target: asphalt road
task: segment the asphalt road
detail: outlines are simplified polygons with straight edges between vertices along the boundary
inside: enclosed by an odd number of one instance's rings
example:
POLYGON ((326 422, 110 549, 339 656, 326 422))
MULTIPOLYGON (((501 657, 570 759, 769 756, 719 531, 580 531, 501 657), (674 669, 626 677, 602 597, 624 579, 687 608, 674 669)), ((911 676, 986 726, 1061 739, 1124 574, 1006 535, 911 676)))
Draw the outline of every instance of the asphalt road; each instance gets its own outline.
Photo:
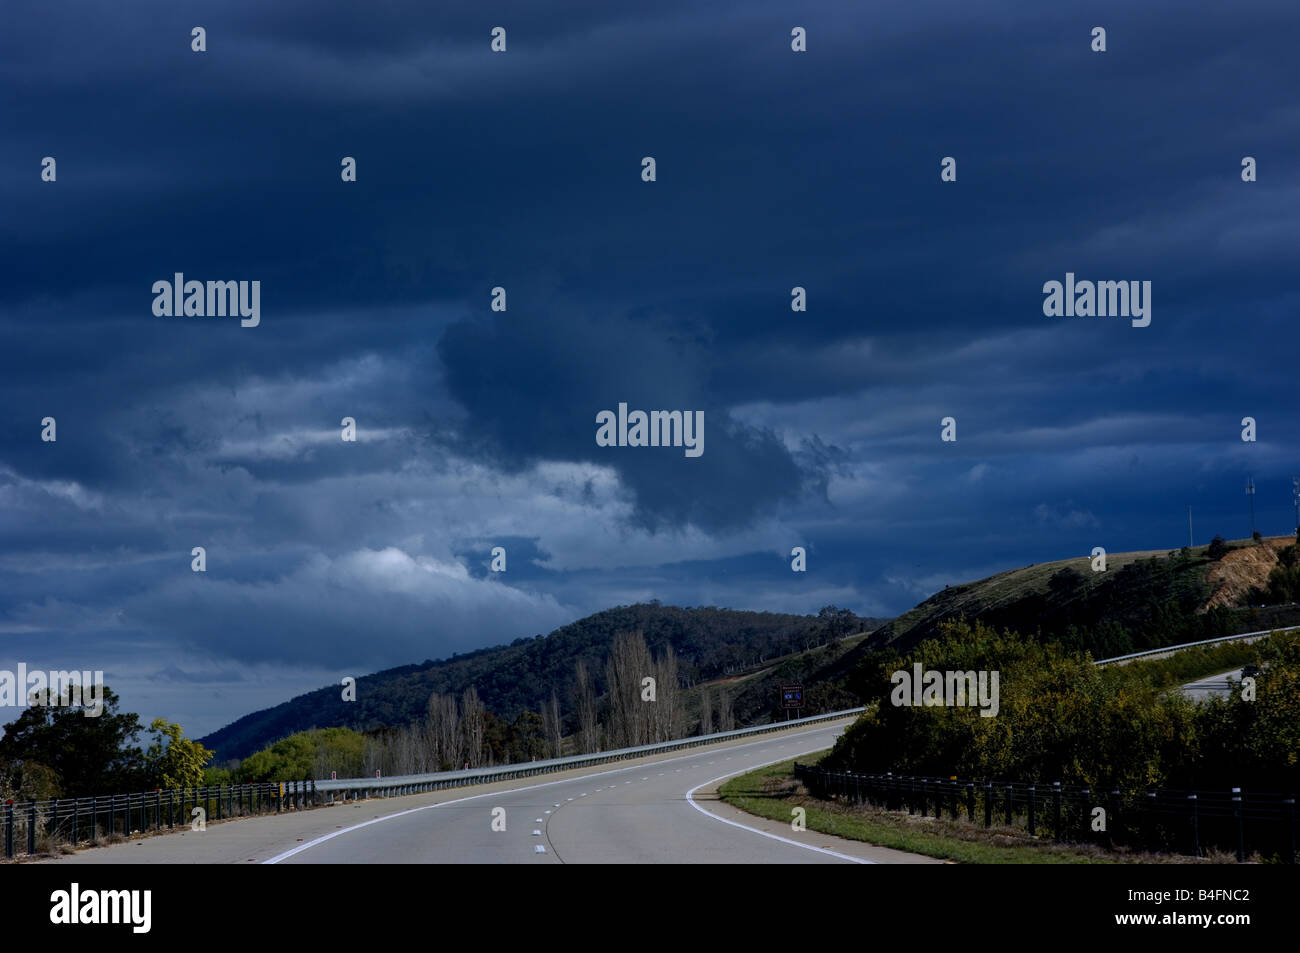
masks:
POLYGON ((1227 679, 1232 678, 1238 687, 1243 676, 1243 668, 1231 672, 1214 675, 1180 686, 1179 690, 1194 700, 1202 700, 1214 694, 1227 694, 1231 688, 1227 679))
POLYGON ((851 719, 608 766, 411 796, 369 800, 310 811, 209 825, 207 830, 134 839, 124 844, 80 851, 50 863, 324 863, 501 863, 524 864, 587 863, 939 863, 934 859, 791 828, 790 824, 757 818, 717 801, 715 787, 729 776, 829 747, 851 719), (493 819, 504 816, 504 830, 493 830, 493 819))

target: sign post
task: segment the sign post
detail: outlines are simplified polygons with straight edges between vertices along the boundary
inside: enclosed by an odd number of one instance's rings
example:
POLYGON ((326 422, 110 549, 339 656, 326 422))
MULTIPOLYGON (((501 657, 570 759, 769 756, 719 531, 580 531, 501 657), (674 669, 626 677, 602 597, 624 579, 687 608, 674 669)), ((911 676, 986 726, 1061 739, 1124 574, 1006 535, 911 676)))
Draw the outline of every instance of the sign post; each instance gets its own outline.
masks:
POLYGON ((795 684, 790 685, 784 685, 781 687, 782 697, 782 706, 786 711, 786 721, 791 720, 791 711, 795 709, 800 709, 804 707, 803 690, 801 685, 795 684))

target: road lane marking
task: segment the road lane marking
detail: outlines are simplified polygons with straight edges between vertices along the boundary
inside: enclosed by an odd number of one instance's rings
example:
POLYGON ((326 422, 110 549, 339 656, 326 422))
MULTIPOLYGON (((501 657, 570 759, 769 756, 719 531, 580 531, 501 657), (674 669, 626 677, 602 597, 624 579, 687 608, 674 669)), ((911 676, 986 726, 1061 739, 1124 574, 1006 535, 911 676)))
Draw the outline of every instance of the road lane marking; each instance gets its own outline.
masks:
MULTIPOLYGON (((453 804, 490 797, 499 797, 505 793, 514 793, 563 784, 572 784, 575 779, 570 778, 478 794, 422 806, 375 817, 369 820, 344 828, 339 829, 285 851, 262 862, 266 865, 277 864, 286 859, 331 839, 380 822, 415 813, 447 806, 453 804)), ((828 730, 842 733, 844 726, 836 724, 818 726, 800 734, 817 734, 828 730)), ((637 766, 609 769, 586 777, 592 777, 602 774, 620 773, 629 770, 635 770, 637 766)), ((771 739, 763 739, 736 746, 733 750, 772 743, 771 739)), ((698 757, 698 753, 665 759, 669 761, 698 757)), ((695 805, 702 812, 719 820, 725 820, 709 813, 695 805)), ((824 750, 823 746, 811 750, 824 750)), ((783 759, 779 759, 768 764, 777 763, 783 759)), ((726 821, 740 827, 745 826, 726 821)))
POLYGON ((721 817, 706 810, 694 800, 693 795, 699 789, 730 777, 773 764, 779 763, 782 759, 741 769, 700 784, 686 792, 686 799, 696 810, 717 821, 804 849, 812 850, 857 864, 875 864, 876 862, 860 858, 786 838, 721 817))

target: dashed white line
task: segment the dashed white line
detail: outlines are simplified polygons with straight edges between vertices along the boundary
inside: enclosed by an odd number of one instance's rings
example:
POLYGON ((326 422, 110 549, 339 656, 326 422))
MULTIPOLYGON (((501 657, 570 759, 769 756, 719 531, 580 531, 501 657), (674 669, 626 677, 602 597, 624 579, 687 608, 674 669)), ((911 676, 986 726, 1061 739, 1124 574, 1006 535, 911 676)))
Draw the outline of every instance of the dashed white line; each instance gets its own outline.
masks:
MULTIPOLYGON (((385 815, 345 828, 340 829, 302 844, 262 862, 266 866, 280 863, 288 858, 318 845, 329 840, 371 825, 415 813, 479 799, 498 796, 493 792, 486 792, 481 794, 471 795, 465 797, 395 812, 391 814, 385 815)), ((568 783, 564 780, 544 782, 536 784, 510 789, 513 792, 518 792, 568 783)), ((603 774, 620 773, 630 769, 626 768, 614 768, 598 773, 603 774)), ((760 740, 737 746, 738 747, 750 747, 766 743, 760 740)), ((705 815, 709 813, 696 805, 705 815)), ((817 733, 822 729, 814 729, 811 733, 817 733)), ((574 799, 568 797, 568 802, 574 799)), ((544 852, 544 848, 538 852, 544 852)), ((562 806, 557 803, 556 807, 562 806)))

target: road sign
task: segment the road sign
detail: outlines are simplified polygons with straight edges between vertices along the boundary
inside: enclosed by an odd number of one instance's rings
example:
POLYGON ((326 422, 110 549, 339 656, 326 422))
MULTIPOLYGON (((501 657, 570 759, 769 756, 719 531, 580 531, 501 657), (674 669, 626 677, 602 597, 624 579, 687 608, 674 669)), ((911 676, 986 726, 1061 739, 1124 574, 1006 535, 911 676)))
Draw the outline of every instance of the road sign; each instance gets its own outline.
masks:
POLYGON ((801 685, 784 685, 781 690, 782 692, 782 707, 787 709, 800 708, 804 707, 803 690, 801 685))

